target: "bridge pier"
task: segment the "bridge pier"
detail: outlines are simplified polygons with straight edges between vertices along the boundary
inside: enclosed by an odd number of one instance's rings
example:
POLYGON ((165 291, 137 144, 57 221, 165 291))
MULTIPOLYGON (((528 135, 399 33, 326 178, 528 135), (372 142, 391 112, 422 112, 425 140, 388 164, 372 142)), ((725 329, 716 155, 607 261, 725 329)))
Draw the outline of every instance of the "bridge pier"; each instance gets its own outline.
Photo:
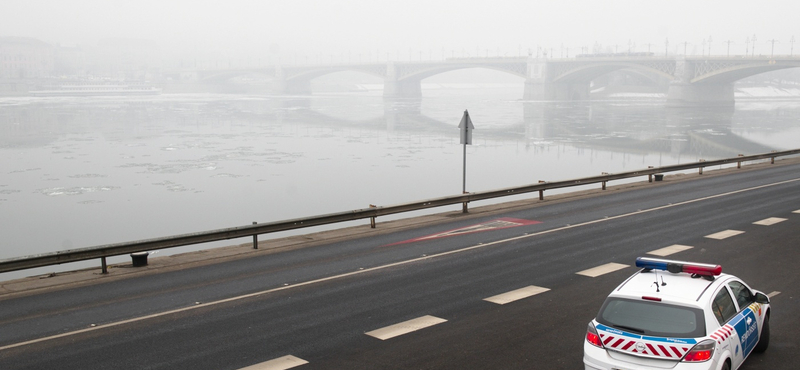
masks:
POLYGON ((293 80, 277 79, 273 84, 273 92, 276 94, 301 95, 309 95, 312 93, 310 80, 293 80))
POLYGON ((384 98, 422 98, 421 87, 421 80, 400 80, 402 81, 391 80, 387 78, 384 82, 384 98))
POLYGON ((670 83, 667 95, 666 107, 694 107, 701 106, 726 107, 735 105, 734 90, 734 83, 706 84, 698 83, 694 84, 679 81, 670 83))
POLYGON ((553 82, 530 80, 526 80, 524 87, 523 98, 525 100, 554 101, 582 101, 589 100, 589 83, 583 82, 553 82))
POLYGON ((676 60, 674 76, 676 77, 670 84, 668 89, 666 106, 671 107, 685 107, 708 106, 720 107, 735 106, 733 82, 713 82, 695 81, 698 74, 698 68, 703 68, 705 64, 699 66, 700 63, 694 60, 688 60, 684 57, 676 60))

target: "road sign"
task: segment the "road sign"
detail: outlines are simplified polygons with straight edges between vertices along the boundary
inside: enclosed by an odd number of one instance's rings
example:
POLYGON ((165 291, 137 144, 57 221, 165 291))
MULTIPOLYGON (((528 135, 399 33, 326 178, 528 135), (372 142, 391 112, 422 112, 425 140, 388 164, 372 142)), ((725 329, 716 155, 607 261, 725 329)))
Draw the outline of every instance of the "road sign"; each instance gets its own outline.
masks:
POLYGON ((474 130, 474 126, 470 118, 469 113, 465 109, 464 114, 458 127, 461 133, 460 136, 460 144, 468 145, 472 145, 472 131, 474 130))

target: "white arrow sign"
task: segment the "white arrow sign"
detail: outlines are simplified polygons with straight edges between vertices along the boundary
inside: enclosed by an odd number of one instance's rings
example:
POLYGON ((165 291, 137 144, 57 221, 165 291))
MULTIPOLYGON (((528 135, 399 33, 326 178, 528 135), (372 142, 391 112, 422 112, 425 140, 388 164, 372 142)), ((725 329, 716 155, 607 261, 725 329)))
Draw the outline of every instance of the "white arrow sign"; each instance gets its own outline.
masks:
POLYGON ((474 126, 470 118, 469 114, 467 110, 465 110, 461 121, 458 127, 460 130, 460 144, 468 145, 472 145, 472 131, 474 130, 474 126))

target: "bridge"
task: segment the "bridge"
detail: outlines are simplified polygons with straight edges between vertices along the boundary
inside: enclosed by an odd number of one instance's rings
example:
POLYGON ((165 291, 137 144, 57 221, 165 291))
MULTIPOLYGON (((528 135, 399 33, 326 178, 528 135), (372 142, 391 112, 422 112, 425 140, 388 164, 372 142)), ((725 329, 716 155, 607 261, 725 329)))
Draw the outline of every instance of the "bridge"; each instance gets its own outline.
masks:
POLYGON ((734 83, 738 80, 761 73, 783 69, 800 67, 800 57, 788 56, 677 57, 661 57, 637 54, 615 54, 608 56, 585 56, 573 58, 552 59, 524 57, 468 58, 449 58, 443 61, 281 66, 249 69, 197 71, 198 80, 209 83, 220 83, 243 75, 261 75, 271 79, 274 92, 280 94, 311 94, 311 80, 324 75, 346 71, 355 71, 382 78, 384 82, 384 98, 418 98, 422 96, 421 81, 437 74, 463 69, 474 68, 490 69, 510 74, 524 79, 523 100, 588 100, 592 80, 615 71, 623 71, 647 78, 654 84, 668 83, 667 106, 730 106, 734 104, 734 83))

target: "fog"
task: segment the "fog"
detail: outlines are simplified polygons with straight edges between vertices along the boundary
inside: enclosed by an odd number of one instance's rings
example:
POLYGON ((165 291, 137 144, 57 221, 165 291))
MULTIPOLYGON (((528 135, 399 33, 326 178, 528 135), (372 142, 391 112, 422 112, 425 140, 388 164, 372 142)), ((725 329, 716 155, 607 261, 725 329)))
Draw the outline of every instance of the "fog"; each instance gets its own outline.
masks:
POLYGON ((216 53, 229 58, 278 58, 284 64, 305 60, 324 60, 347 53, 350 60, 439 58, 443 56, 484 54, 506 56, 524 55, 529 50, 570 48, 573 54, 584 48, 599 45, 620 50, 653 51, 675 50, 679 44, 697 52, 707 42, 720 53, 730 44, 732 54, 744 54, 748 38, 756 37, 758 51, 769 52, 773 39, 776 52, 788 53, 793 46, 791 39, 797 28, 797 2, 790 0, 752 2, 727 0, 701 1, 678 0, 668 1, 590 1, 582 0, 548 1, 514 0, 484 1, 407 0, 399 1, 352 0, 232 1, 180 0, 167 1, 155 0, 120 1, 92 0, 4 0, 0 5, 0 36, 31 37, 62 46, 93 46, 103 39, 116 38, 152 41, 163 51, 216 53))

